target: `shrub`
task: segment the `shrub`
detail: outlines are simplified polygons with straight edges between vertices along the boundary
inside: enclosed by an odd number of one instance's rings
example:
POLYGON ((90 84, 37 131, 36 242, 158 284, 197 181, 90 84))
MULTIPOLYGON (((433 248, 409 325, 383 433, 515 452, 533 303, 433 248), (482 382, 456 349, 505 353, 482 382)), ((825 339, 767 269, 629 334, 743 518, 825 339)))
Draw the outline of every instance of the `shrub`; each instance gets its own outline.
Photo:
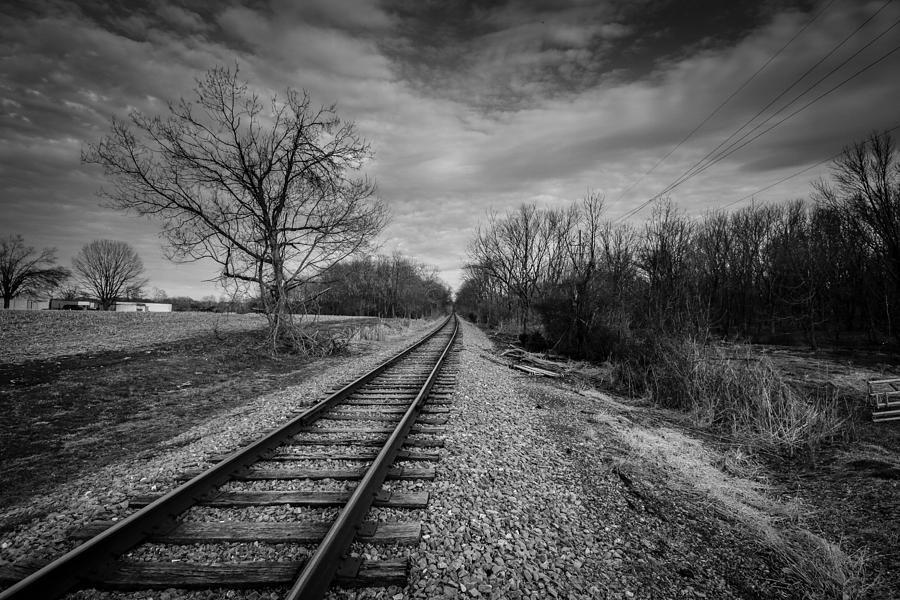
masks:
POLYGON ((539 331, 531 331, 519 334, 518 339, 523 348, 532 352, 539 352, 547 350, 549 346, 543 334, 539 331))
POLYGON ((729 433, 737 441, 758 450, 792 454, 802 448, 810 449, 840 433, 848 420, 848 412, 834 388, 816 389, 804 388, 787 380, 769 358, 752 354, 750 347, 709 345, 694 339, 670 339, 656 343, 648 362, 646 385, 654 401, 663 406, 688 412, 698 424, 729 433))
POLYGON ((628 324, 628 316, 622 312, 598 311, 582 307, 584 313, 573 317, 571 302, 564 294, 555 294, 536 304, 536 310, 539 314, 548 345, 558 352, 572 358, 601 362, 613 358, 621 358, 627 353, 631 339, 628 324))

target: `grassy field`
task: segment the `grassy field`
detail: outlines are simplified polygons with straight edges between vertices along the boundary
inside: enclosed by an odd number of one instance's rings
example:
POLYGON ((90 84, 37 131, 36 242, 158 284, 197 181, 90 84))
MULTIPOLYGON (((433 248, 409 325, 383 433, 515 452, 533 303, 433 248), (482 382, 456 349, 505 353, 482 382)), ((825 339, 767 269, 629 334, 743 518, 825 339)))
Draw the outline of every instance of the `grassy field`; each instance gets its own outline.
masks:
MULTIPOLYGON (((5 310, 0 312, 0 363, 17 363, 77 354, 124 350, 147 345, 165 343, 213 333, 224 334, 253 331, 265 326, 265 316, 257 314, 226 314, 191 312, 151 313, 125 313, 94 311, 27 311, 5 310)), ((357 317, 335 316, 306 316, 304 322, 332 323, 336 321, 348 321, 357 317)))
MULTIPOLYGON (((323 364, 289 355, 273 357, 260 350, 265 318, 257 315, 219 315, 204 313, 168 313, 158 314, 0 311, 2 331, 0 362, 0 446, 3 460, 0 466, 0 508, 12 506, 85 471, 151 449, 156 441, 167 439, 220 412, 239 405, 260 394, 301 382, 323 364)), ((309 325, 325 335, 331 334, 364 339, 381 339, 387 329, 401 329, 403 324, 371 318, 327 317, 309 325)), ((352 346, 350 352, 361 352, 365 343, 352 346)))

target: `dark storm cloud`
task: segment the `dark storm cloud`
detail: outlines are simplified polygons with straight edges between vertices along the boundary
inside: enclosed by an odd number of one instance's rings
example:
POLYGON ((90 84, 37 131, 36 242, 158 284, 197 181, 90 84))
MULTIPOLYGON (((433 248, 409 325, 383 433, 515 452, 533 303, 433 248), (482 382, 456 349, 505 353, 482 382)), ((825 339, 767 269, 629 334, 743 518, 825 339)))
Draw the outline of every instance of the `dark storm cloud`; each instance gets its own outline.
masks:
MULTIPOLYGON (((95 194, 104 181, 97 169, 80 164, 80 150, 106 133, 110 119, 136 109, 152 114, 165 113, 165 101, 190 94, 194 79, 211 66, 240 64, 241 73, 265 95, 289 87, 308 89, 315 103, 337 103, 340 116, 356 122, 377 153, 368 167, 395 216, 383 239, 385 251, 397 249, 439 266, 453 284, 471 232, 486 209, 505 210, 527 200, 556 205, 581 197, 589 188, 608 193, 610 216, 617 216, 665 187, 786 87, 884 3, 837 0, 833 2, 587 1, 474 2, 330 0, 213 3, 189 0, 138 4, 96 1, 3 3, 0 72, 0 166, 5 232, 22 232, 33 245, 58 245, 64 263, 83 244, 97 237, 131 240, 151 269, 152 284, 182 294, 214 273, 207 265, 174 268, 162 260, 156 225, 99 207, 95 194), (620 193, 669 151, 821 10, 821 16, 655 171, 620 198, 620 193)), ((900 124, 896 105, 900 52, 673 192, 682 207, 695 213, 725 203, 828 156, 872 130, 900 124)), ((900 17, 895 1, 836 55, 782 100, 789 98, 900 17)), ((899 27, 809 94, 816 95, 900 42, 899 27)), ((803 196, 814 173, 767 193, 803 196)))
POLYGON ((386 9, 397 19, 399 36, 383 40, 382 47, 396 62, 397 71, 422 93, 445 97, 493 110, 512 110, 537 104, 549 97, 585 91, 608 79, 631 82, 654 72, 661 64, 674 63, 700 51, 731 46, 780 13, 801 9, 813 3, 801 1, 764 2, 745 0, 722 3, 717 0, 659 1, 608 0, 604 2, 565 1, 497 2, 420 2, 413 0, 389 2, 386 9))

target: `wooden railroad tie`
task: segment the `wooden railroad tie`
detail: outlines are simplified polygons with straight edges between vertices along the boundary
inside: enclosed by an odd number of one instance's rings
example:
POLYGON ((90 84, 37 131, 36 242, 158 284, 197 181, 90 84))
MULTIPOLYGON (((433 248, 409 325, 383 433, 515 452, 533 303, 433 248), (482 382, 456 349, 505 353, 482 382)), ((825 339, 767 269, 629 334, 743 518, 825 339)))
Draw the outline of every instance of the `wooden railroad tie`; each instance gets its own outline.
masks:
MULTIPOLYGON (((149 538, 150 542, 183 545, 201 543, 262 542, 269 543, 317 543, 322 540, 330 527, 330 523, 290 522, 281 523, 263 522, 181 522, 169 531, 152 533, 149 538)), ((360 543, 415 545, 420 541, 422 529, 421 523, 416 521, 402 522, 370 522, 361 525, 356 538, 360 543)), ((99 521, 88 524, 72 533, 75 538, 85 539, 98 535, 116 523, 111 521, 99 521)))
MULTIPOLYGON (((219 492, 197 502, 197 506, 228 507, 274 506, 279 505, 324 507, 329 506, 342 506, 350 499, 351 492, 290 491, 259 491, 219 492)), ((373 506, 389 508, 427 508, 429 492, 387 492, 383 490, 376 495, 373 506)), ((129 502, 130 508, 141 508, 148 505, 164 495, 163 494, 139 495, 129 502)))
MULTIPOLYGON (((232 479, 245 481, 309 479, 314 480, 332 479, 337 480, 359 480, 365 475, 367 468, 363 467, 352 469, 277 468, 269 469, 252 467, 245 472, 236 474, 232 479)), ((386 479, 391 480, 433 480, 435 476, 434 466, 425 468, 394 468, 388 471, 386 479)), ((178 479, 185 480, 190 479, 200 474, 203 470, 190 470, 180 475, 178 479)))
MULTIPOLYGON (((262 561, 208 564, 199 564, 180 562, 133 561, 118 560, 110 571, 106 572, 99 578, 91 578, 87 574, 84 579, 97 588, 126 591, 131 590, 179 588, 184 589, 204 589, 224 587, 237 588, 257 588, 275 586, 290 586, 306 561, 262 561)), ((336 572, 335 582, 344 587, 402 585, 406 583, 408 568, 407 559, 372 561, 350 561, 336 572)), ((26 577, 44 565, 37 563, 0 566, 0 584, 8 585, 26 577)))

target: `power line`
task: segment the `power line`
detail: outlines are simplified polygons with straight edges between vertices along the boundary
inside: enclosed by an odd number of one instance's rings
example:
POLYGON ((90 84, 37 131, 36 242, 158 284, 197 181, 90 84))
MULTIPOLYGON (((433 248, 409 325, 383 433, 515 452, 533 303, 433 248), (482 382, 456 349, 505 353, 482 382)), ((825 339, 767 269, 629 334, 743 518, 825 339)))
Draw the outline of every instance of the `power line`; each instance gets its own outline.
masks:
MULTIPOLYGON (((746 143, 741 143, 761 127, 788 108, 821 83, 843 67, 854 58, 900 24, 899 19, 884 31, 867 43, 846 59, 793 98, 787 103, 726 147, 721 153, 713 156, 722 146, 751 121, 755 119, 762 111, 753 117, 740 128, 694 164, 674 181, 667 186, 660 194, 665 194, 706 169, 759 137, 755 136, 746 143)), ((791 87, 804 78, 800 77, 791 87)), ((876 63, 887 57, 877 59, 876 63)), ((779 124, 788 119, 782 119, 779 124)), ((772 130, 771 126, 766 131, 772 130)), ((770 103, 763 110, 772 104, 770 103)), ((864 70, 868 70, 868 65, 864 70)))
POLYGON ((725 152, 721 154, 698 170, 689 177, 668 188, 662 193, 666 193, 694 176, 698 175, 725 158, 747 146, 760 137, 798 114, 852 80, 870 69, 889 57, 900 49, 900 45, 893 48, 874 61, 843 80, 839 83, 814 98, 802 106, 742 143, 736 146, 732 146, 725 152))
MULTIPOLYGON (((730 145, 724 151, 703 164, 713 153, 725 143, 724 141, 712 151, 695 163, 661 191, 617 219, 619 221, 629 218, 647 206, 654 201, 735 152, 745 147, 763 135, 804 110, 884 60, 900 49, 900 46, 895 47, 877 59, 843 80, 839 83, 748 140, 747 136, 751 134, 784 110, 843 66, 862 51, 870 46, 900 23, 899 20, 866 44, 850 57, 834 68, 781 108, 730 145)), ((788 89, 800 81, 802 77, 793 83, 788 89)))
POLYGON ((781 179, 775 182, 738 199, 719 208, 723 210, 750 198, 751 198, 760 193, 766 191, 800 175, 837 158, 841 154, 838 153, 781 179))
MULTIPOLYGON (((758 194, 768 190, 772 188, 826 163, 836 159, 844 152, 842 151, 831 156, 801 170, 793 173, 770 184, 758 189, 753 192, 726 204, 719 209, 722 210, 729 208, 743 201, 751 198, 758 194)), ((883 130, 882 134, 890 133, 900 128, 900 123, 891 128, 883 130)))
MULTIPOLYGON (((657 161, 649 170, 644 173, 635 181, 623 190, 613 202, 616 202, 654 171, 700 129, 704 125, 709 121, 729 102, 752 81, 776 58, 792 43, 820 16, 833 4, 835 0, 830 0, 824 7, 809 20, 781 47, 760 67, 725 99, 683 138, 664 156, 657 161)), ((893 0, 887 0, 888 4, 893 0)))

